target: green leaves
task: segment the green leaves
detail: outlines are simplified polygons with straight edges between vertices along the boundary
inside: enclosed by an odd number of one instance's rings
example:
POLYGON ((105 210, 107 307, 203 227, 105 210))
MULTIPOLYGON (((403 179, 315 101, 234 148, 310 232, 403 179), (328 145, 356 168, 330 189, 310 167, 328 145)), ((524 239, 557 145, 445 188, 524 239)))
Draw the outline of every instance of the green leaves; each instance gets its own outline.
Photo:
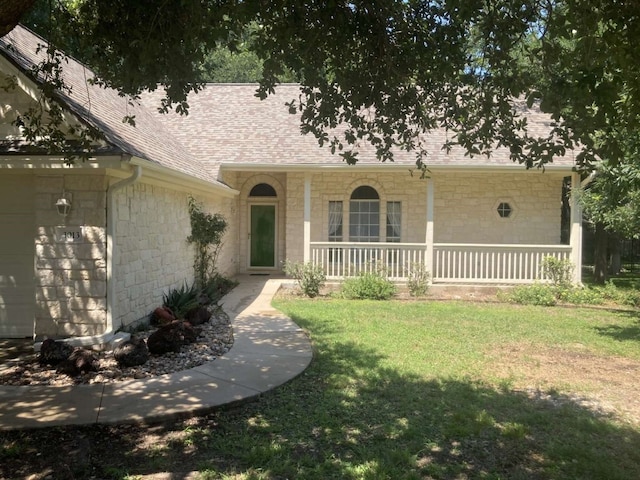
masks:
POLYGON ((203 288, 212 278, 216 277, 216 263, 218 255, 222 246, 222 240, 228 226, 226 219, 222 215, 217 213, 211 214, 207 213, 202 210, 202 205, 196 201, 194 197, 188 196, 188 205, 191 227, 191 235, 187 237, 187 241, 195 245, 194 269, 196 284, 199 288, 203 288))
POLYGON ((159 108, 188 114, 187 94, 200 89, 206 65, 224 65, 221 79, 240 77, 239 67, 223 57, 237 51, 234 61, 251 55, 251 65, 262 64, 257 96, 267 97, 290 71, 302 83, 302 96, 288 108, 300 116, 302 129, 350 163, 357 161, 360 141, 371 143, 379 160, 392 160, 399 148, 415 153, 418 166, 423 165, 423 137, 437 127, 449 131, 447 142, 460 145, 471 155, 491 155, 498 146, 508 146, 512 160, 533 168, 543 166, 573 147, 579 168, 587 170, 599 159, 618 163, 639 153, 636 140, 631 148, 628 137, 637 137, 640 115, 640 67, 635 50, 640 40, 640 5, 635 2, 605 2, 601 0, 566 0, 543 2, 536 0, 429 0, 358 2, 329 2, 280 0, 269 2, 142 0, 136 2, 81 0, 68 7, 67 1, 50 4, 40 29, 58 46, 76 54, 94 68, 103 83, 135 97, 144 89, 164 88, 166 95, 159 108), (535 130, 522 121, 525 115, 519 103, 522 98, 530 109, 538 105, 556 121, 545 131, 535 130))

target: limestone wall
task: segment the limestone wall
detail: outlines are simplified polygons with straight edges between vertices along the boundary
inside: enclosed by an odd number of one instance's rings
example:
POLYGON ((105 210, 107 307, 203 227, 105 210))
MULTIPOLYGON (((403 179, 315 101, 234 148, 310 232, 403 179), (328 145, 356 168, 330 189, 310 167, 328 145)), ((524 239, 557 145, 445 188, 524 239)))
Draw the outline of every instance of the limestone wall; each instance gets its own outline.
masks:
POLYGON ((451 173, 434 175, 435 194, 434 205, 434 242, 441 243, 538 244, 560 244, 562 176, 551 172, 530 171, 518 174, 512 173, 477 173, 473 174, 451 173), (502 218, 498 215, 497 208, 500 203, 508 203, 513 210, 508 218, 502 218))
MULTIPOLYGON (((114 326, 128 325, 144 318, 156 307, 162 304, 162 295, 173 288, 182 286, 185 281, 192 283, 194 278, 193 261, 193 248, 186 241, 191 232, 188 209, 188 192, 139 182, 115 193, 115 207, 114 215, 116 234, 116 249, 114 257, 114 279, 116 283, 116 301, 114 307, 114 326)), ((218 260, 218 271, 227 276, 235 275, 237 260, 235 253, 235 200, 212 196, 193 195, 202 204, 204 210, 210 213, 221 213, 228 221, 230 228, 225 236, 223 248, 218 260)))
POLYGON ((35 283, 36 305, 35 332, 37 338, 95 335, 103 332, 106 325, 106 180, 104 173, 93 172, 89 174, 37 174, 35 180, 35 220, 36 226, 35 249, 35 283), (56 212, 55 204, 63 191, 72 204, 71 212, 65 219, 56 212))

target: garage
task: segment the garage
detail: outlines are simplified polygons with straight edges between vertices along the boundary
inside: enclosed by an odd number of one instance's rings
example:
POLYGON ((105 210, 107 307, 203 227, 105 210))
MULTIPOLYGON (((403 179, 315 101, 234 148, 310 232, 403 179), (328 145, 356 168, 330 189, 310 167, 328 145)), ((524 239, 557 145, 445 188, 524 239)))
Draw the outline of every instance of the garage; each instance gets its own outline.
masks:
POLYGON ((17 338, 32 337, 34 330, 35 306, 34 260, 34 233, 35 225, 34 200, 34 180, 33 175, 3 174, 0 179, 0 338, 17 338))

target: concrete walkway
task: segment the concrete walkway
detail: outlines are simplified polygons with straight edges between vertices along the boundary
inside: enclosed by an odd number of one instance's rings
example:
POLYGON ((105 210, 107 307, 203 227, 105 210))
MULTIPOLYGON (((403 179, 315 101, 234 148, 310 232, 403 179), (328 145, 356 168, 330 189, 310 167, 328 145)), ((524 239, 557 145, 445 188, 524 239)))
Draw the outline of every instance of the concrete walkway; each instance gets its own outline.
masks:
POLYGON ((298 326, 280 312, 271 307, 270 302, 283 281, 262 276, 243 276, 238 278, 239 285, 222 300, 221 304, 233 323, 234 345, 228 353, 212 362, 184 371, 140 380, 131 380, 108 384, 81 385, 66 387, 44 386, 0 386, 0 430, 101 423, 149 422, 189 416, 206 412, 223 405, 244 401, 279 386, 303 372, 312 360, 312 349, 308 338, 298 326))

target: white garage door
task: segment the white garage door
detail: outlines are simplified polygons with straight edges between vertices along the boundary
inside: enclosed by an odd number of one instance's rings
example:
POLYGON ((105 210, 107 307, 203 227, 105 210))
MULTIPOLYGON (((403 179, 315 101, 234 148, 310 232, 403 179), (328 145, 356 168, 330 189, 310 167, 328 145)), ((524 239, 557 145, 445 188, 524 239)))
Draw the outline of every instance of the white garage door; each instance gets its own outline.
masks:
POLYGON ((32 337, 34 329, 35 307, 34 268, 34 233, 35 226, 33 177, 29 175, 1 175, 0 180, 0 338, 15 338, 32 337))

